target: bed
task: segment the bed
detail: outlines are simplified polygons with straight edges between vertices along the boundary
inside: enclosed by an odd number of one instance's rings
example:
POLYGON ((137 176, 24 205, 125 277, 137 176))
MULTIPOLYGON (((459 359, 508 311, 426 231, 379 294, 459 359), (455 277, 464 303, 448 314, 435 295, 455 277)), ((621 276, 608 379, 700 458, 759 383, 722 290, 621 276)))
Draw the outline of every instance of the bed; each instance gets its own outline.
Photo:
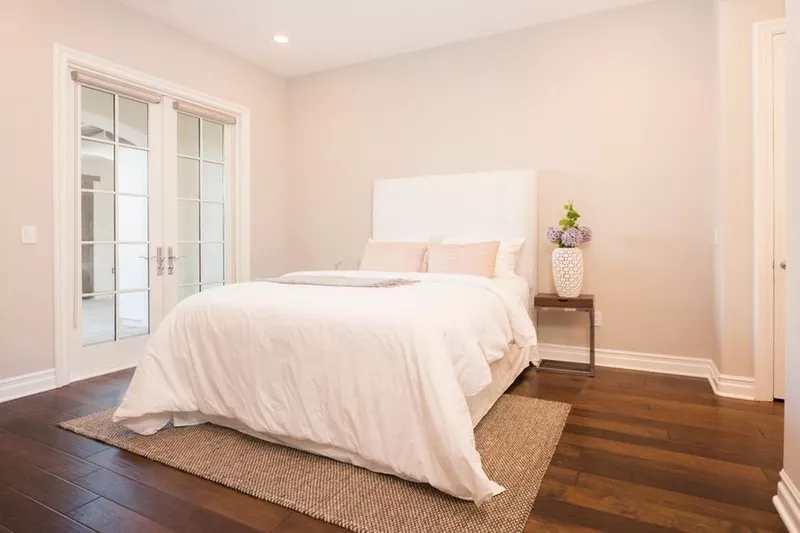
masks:
POLYGON ((201 293, 178 304, 152 335, 129 388, 114 418, 135 431, 150 435, 167 425, 218 424, 267 440, 418 482, 425 482, 453 496, 481 504, 504 489, 486 476, 474 444, 474 427, 522 371, 536 359, 536 335, 526 308, 533 285, 536 248, 535 173, 510 172, 376 181, 373 199, 373 240, 432 240, 443 237, 469 239, 527 237, 519 263, 520 276, 499 279, 453 274, 346 271, 292 273, 283 279, 237 284, 201 293), (349 280, 407 280, 407 285, 374 287, 346 285, 349 280), (344 279, 346 284, 290 283, 294 279, 344 279))

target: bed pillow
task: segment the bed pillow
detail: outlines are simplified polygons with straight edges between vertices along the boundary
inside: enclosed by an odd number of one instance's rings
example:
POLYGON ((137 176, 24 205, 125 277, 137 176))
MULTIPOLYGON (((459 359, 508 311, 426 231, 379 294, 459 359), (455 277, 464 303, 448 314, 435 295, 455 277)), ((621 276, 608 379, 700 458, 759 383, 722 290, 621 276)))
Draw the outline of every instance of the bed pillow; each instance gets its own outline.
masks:
POLYGON ((427 260, 428 266, 427 271, 433 273, 468 274, 491 278, 494 274, 499 245, 499 241, 489 241, 491 242, 440 244, 429 244, 427 260))
POLYGON ((364 249, 359 269, 372 271, 395 272, 423 272, 423 264, 428 243, 368 241, 364 249))
MULTIPOLYGON (((521 254, 522 249, 527 239, 523 237, 510 239, 501 239, 498 249, 493 277, 500 278, 512 278, 518 276, 517 267, 521 254)), ((464 239, 444 239, 442 243, 449 244, 464 244, 474 242, 464 239)))

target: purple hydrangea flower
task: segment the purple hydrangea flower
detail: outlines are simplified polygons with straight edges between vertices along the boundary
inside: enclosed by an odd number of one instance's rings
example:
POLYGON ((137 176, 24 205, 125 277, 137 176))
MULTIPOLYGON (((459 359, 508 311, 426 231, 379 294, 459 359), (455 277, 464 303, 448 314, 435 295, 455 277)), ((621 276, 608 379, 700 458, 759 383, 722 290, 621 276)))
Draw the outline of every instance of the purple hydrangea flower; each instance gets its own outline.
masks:
POLYGON ((568 228, 561 236, 561 244, 566 247, 571 248, 578 246, 581 242, 581 234, 579 228, 568 228))
POLYGON ((548 226, 546 233, 546 237, 549 242, 554 243, 559 243, 561 239, 562 231, 561 229, 555 226, 548 226))
POLYGON ((590 227, 586 226, 581 226, 579 229, 581 236, 581 243, 584 244, 591 242, 592 238, 592 231, 590 227))

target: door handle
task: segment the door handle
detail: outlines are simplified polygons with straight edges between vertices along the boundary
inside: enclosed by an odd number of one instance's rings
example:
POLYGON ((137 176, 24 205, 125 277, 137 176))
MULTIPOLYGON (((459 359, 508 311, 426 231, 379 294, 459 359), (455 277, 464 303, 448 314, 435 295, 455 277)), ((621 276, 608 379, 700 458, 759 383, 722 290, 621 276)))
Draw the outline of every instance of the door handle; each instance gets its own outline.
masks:
POLYGON ((163 266, 164 260, 162 247, 158 246, 156 250, 157 250, 157 255, 149 257, 147 256, 139 256, 140 259, 148 260, 156 259, 157 275, 159 276, 163 275, 164 265, 163 266))
POLYGON ((780 262, 780 267, 784 270, 786 270, 787 266, 787 262, 788 261, 784 260, 780 262))
POLYGON ((175 265, 174 264, 175 260, 183 258, 185 256, 177 256, 173 255, 173 247, 169 246, 168 249, 168 275, 173 275, 175 265))

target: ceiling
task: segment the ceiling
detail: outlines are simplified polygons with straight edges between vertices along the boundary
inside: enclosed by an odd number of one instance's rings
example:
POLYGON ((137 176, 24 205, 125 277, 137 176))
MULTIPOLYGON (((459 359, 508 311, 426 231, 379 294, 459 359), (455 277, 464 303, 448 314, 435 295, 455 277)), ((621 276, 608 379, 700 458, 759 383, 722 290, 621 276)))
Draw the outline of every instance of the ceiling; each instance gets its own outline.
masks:
POLYGON ((200 38, 285 76, 295 76, 369 60, 476 38, 520 28, 638 3, 647 0, 120 0, 130 6, 162 20, 200 38), (281 46, 271 40, 276 33, 290 37, 291 43, 281 46))

